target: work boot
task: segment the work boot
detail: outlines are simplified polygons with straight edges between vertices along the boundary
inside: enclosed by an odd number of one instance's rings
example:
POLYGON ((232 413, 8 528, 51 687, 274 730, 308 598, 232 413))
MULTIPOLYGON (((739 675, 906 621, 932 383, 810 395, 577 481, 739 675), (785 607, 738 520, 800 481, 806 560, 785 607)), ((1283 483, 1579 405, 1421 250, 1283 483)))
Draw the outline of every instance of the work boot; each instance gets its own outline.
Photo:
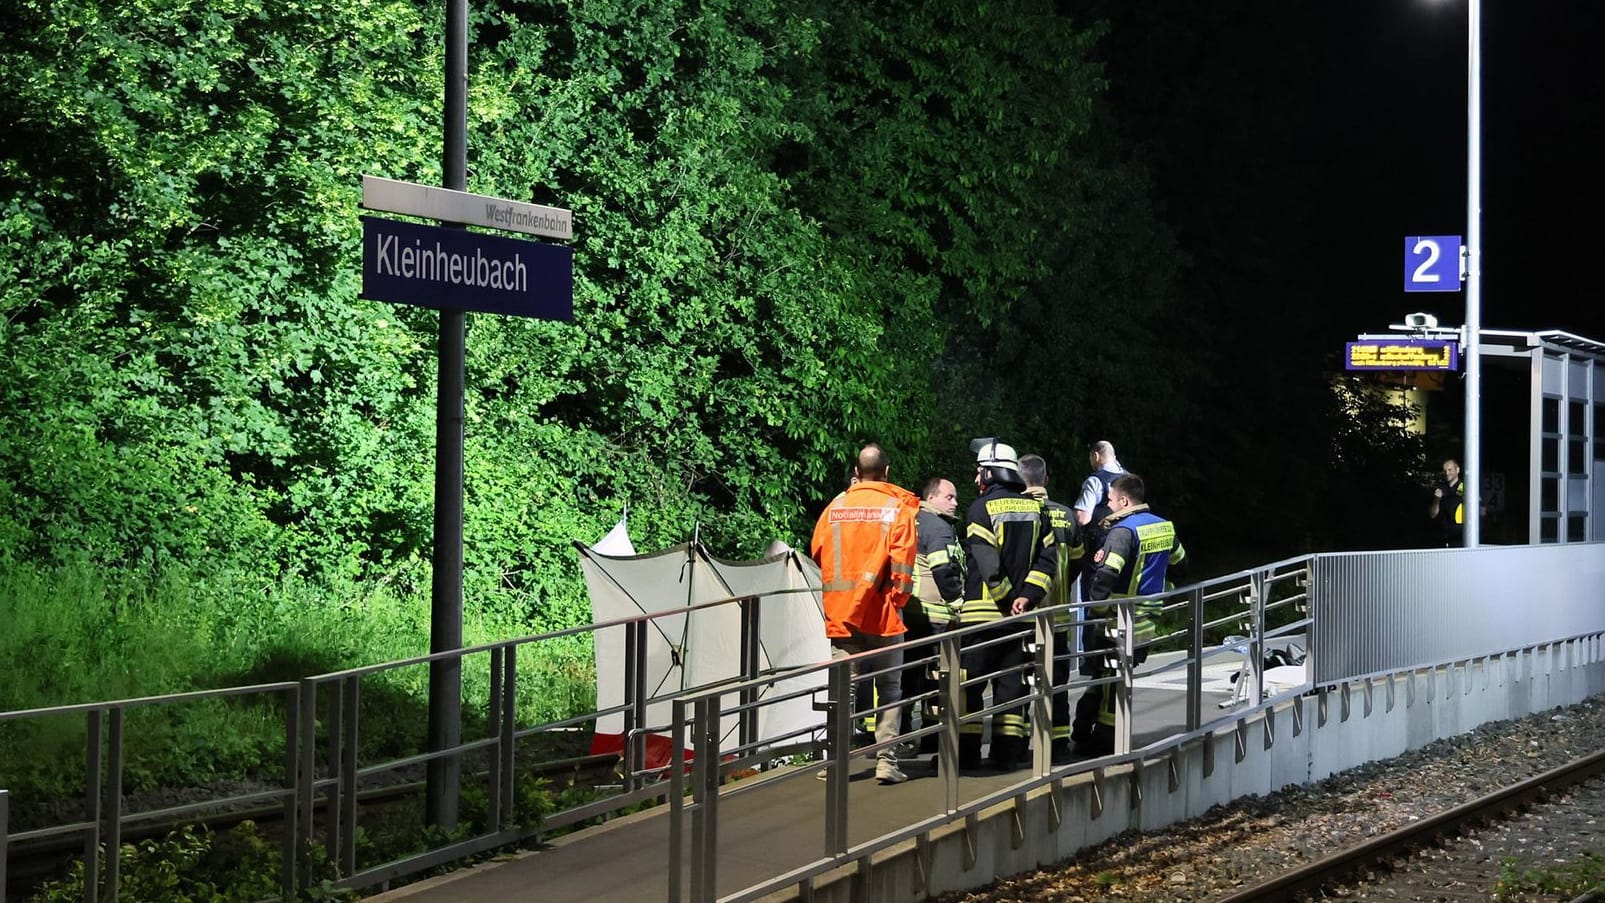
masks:
POLYGON ((1023 738, 1017 737, 1004 736, 994 738, 989 753, 989 764, 998 771, 1012 771, 1019 767, 1019 760, 1026 745, 1023 738))
POLYGON ((1101 756, 1114 754, 1114 730, 1110 726, 1099 724, 1094 727, 1085 738, 1076 740, 1073 747, 1074 752, 1079 755, 1090 756, 1101 756))
POLYGON ((1052 741, 1051 750, 1051 764, 1055 766, 1067 764, 1072 761, 1074 755, 1071 740, 1067 738, 1059 738, 1052 741))
POLYGON ((964 771, 979 768, 981 761, 981 753, 982 739, 979 734, 961 734, 959 740, 959 768, 964 771))
POLYGON ((879 784, 896 784, 906 782, 909 778, 899 767, 895 760, 887 758, 878 759, 876 770, 876 778, 879 784))

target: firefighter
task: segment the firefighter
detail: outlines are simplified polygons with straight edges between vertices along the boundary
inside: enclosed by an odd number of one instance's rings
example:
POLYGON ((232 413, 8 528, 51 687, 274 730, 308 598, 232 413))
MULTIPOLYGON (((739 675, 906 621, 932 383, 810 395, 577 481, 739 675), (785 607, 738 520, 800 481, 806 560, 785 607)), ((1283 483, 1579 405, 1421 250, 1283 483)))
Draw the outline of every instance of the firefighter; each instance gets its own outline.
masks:
MULTIPOLYGON (((1173 524, 1148 510, 1144 483, 1138 475, 1128 472, 1116 478, 1110 486, 1108 503, 1112 513, 1103 521, 1104 543, 1092 558, 1092 580, 1088 602, 1109 601, 1164 592, 1169 576, 1178 576, 1185 562, 1185 550, 1177 538, 1173 524)), ((1090 687, 1078 702, 1072 731, 1073 751, 1083 755, 1105 755, 1114 751, 1115 691, 1111 684, 1090 687)), ((1106 655, 1085 657, 1082 661, 1083 673, 1099 678, 1116 673, 1111 658, 1119 653, 1113 622, 1086 631, 1087 651, 1110 650, 1106 655)), ((1153 620, 1161 603, 1155 599, 1139 603, 1134 614, 1132 666, 1145 662, 1157 629, 1153 620)), ((1116 608, 1112 605, 1088 607, 1089 618, 1114 619, 1116 608)))
MULTIPOLYGON (((955 532, 957 497, 954 482, 936 476, 924 484, 916 522, 918 546, 915 567, 915 596, 903 610, 907 629, 906 641, 929 639, 929 643, 909 648, 904 655, 909 659, 922 659, 936 654, 937 644, 932 638, 949 627, 956 619, 963 596, 963 552, 955 532)), ((921 728, 936 724, 938 709, 934 695, 937 685, 930 673, 930 665, 921 663, 904 669, 903 699, 913 699, 922 695, 929 697, 920 702, 921 728)), ((938 752, 939 735, 930 734, 920 738, 918 753, 922 756, 938 752)), ((903 706, 904 726, 912 727, 913 704, 903 706)))
MULTIPOLYGON (((965 551, 965 591, 959 619, 962 628, 991 624, 1037 607, 1048 593, 1056 566, 1053 532, 1047 515, 1038 501, 1025 493, 1015 449, 993 438, 971 443, 977 454, 976 483, 980 493, 966 512, 963 543, 965 551)), ((1026 694, 1023 670, 1028 661, 1025 643, 1031 636, 1029 623, 1016 622, 966 634, 961 661, 966 680, 989 674, 994 706, 1021 701, 1026 694), (994 642, 1012 636, 1016 641, 994 642)), ((1029 743, 1023 702, 994 714, 990 763, 1006 771, 1019 766, 1029 743)), ((982 722, 965 722, 960 729, 960 768, 975 768, 981 766, 982 722)), ((966 713, 982 709, 983 687, 979 682, 964 689, 966 713)))
POLYGON ((1052 734, 1051 754, 1053 764, 1067 764, 1072 757, 1070 705, 1068 691, 1063 688, 1070 678, 1070 660, 1075 651, 1072 642, 1078 612, 1066 606, 1073 601, 1072 585, 1079 579, 1084 553, 1080 528, 1073 510, 1065 504, 1051 500, 1047 493, 1048 471, 1045 459, 1029 454, 1020 458, 1020 470, 1026 486, 1025 492, 1040 501, 1048 514, 1057 554, 1053 581, 1046 599, 1048 606, 1060 608, 1053 616, 1053 646, 1055 654, 1050 672, 1053 685, 1056 689, 1051 698, 1052 734))

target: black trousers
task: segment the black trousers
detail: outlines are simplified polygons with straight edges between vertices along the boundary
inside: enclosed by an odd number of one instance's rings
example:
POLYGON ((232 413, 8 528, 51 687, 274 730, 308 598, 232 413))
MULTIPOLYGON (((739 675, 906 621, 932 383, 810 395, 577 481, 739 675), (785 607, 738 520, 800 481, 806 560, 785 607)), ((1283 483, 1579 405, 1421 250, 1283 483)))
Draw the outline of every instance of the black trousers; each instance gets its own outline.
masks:
MULTIPOLYGON (((1077 703, 1070 736, 1074 743, 1113 747, 1115 721, 1115 687, 1111 684, 1100 684, 1086 689, 1077 703)), ((1097 678, 1113 676, 1116 672, 1113 657, 1117 648, 1113 639, 1107 636, 1102 628, 1089 625, 1083 632, 1083 647, 1089 654, 1081 659, 1080 674, 1097 678)), ((1142 664, 1148 656, 1149 648, 1144 645, 1134 649, 1133 666, 1142 664)))
MULTIPOLYGON (((966 682, 982 675, 992 675, 989 681, 978 682, 965 688, 964 710, 966 714, 984 709, 984 691, 986 683, 991 683, 993 706, 1016 705, 1001 709, 993 714, 993 758, 1011 761, 1024 748, 1029 736, 1024 700, 1027 694, 1023 668, 1029 661, 1024 642, 1031 635, 1016 624, 981 630, 967 636, 961 659, 966 682)), ((979 720, 961 725, 961 765, 968 767, 978 762, 983 726, 979 720)))
MULTIPOLYGON (((905 662, 917 662, 906 667, 902 676, 903 699, 913 700, 922 695, 934 693, 939 685, 932 674, 932 665, 921 660, 937 656, 939 645, 935 638, 939 633, 928 617, 921 600, 914 599, 904 609, 904 622, 907 629, 904 640, 916 643, 905 651, 905 662)), ((923 717, 922 727, 930 725, 938 710, 936 699, 932 697, 917 703, 923 717)), ((915 703, 904 706, 903 728, 907 730, 913 727, 912 715, 915 703)))

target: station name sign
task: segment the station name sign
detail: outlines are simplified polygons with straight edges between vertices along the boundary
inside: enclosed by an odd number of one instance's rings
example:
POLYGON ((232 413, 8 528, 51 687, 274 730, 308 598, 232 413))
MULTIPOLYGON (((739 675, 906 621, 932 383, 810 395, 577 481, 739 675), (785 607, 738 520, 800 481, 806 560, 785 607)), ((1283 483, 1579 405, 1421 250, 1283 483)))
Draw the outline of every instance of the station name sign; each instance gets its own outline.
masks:
POLYGON ((1459 366, 1458 344, 1454 340, 1386 339, 1346 343, 1345 369, 1351 371, 1455 371, 1459 366))
POLYGON ((368 209, 435 220, 531 234, 562 240, 573 239, 573 223, 571 210, 364 175, 362 181, 362 206, 368 209))
POLYGON ((455 309, 568 321, 573 320, 573 286, 572 249, 564 246, 471 232, 465 229, 430 226, 365 216, 363 220, 362 298, 441 309, 455 309))

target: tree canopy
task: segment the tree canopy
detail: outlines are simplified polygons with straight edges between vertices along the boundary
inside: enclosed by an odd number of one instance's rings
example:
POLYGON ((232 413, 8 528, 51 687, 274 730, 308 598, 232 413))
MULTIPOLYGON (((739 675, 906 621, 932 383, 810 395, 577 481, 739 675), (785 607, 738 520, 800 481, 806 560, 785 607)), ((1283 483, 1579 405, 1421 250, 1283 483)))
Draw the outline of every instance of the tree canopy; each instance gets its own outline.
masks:
MULTIPOLYGON (((1205 412, 1249 407, 1222 360, 1196 351, 1266 338, 1250 329, 1257 303, 1290 287, 1263 248, 1224 250, 1199 237, 1246 222, 1227 209, 1219 226, 1161 200, 1187 185, 1217 203, 1209 161, 1236 160, 1236 179, 1281 178, 1253 170, 1247 133, 1230 129, 1204 160, 1172 144, 1230 104, 1204 95, 1199 112, 1156 116, 1137 91, 1110 103, 1122 17, 1093 3, 925 1, 873 4, 755 0, 500 0, 471 7, 468 190, 574 210, 575 318, 571 323, 469 316, 464 548, 469 602, 519 606, 537 626, 567 626, 585 610, 570 540, 600 537, 628 504, 637 542, 655 548, 700 532, 722 554, 757 554, 775 537, 800 541, 858 444, 881 441, 906 483, 938 471, 965 481, 968 437, 999 434, 1050 459, 1068 495, 1092 439, 1109 438, 1209 527, 1234 475, 1198 448, 1223 443, 1241 461, 1254 444, 1205 412)), ((0 46, 0 340, 0 555, 44 561, 86 557, 113 567, 230 564, 272 581, 289 574, 428 583, 434 444, 435 312, 358 299, 360 175, 440 183, 443 19, 437 5, 393 0, 134 0, 20 0, 0 46)), ((1287 382, 1261 372, 1282 410, 1309 410, 1318 376, 1287 382)), ((1313 419, 1274 445, 1273 454, 1322 435, 1313 419)))

